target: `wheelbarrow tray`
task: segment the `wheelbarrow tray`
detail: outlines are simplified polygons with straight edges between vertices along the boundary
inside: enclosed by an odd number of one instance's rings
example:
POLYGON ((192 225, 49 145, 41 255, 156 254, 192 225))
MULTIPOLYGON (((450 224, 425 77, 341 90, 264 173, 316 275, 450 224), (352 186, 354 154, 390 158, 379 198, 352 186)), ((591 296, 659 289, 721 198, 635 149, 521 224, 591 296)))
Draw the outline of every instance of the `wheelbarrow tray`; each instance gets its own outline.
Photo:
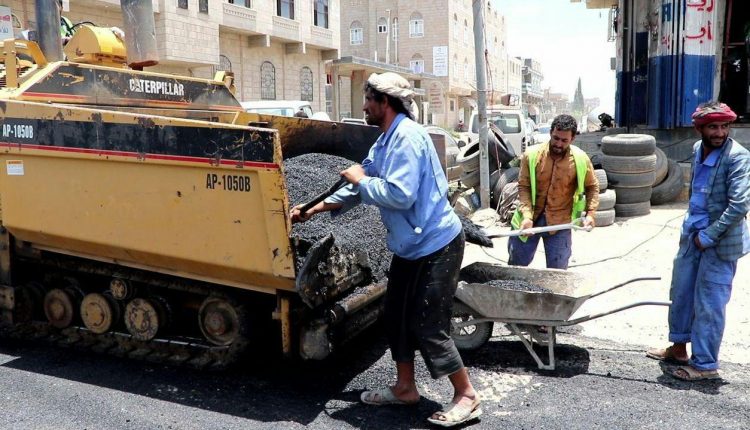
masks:
POLYGON ((456 294, 457 299, 469 306, 483 316, 490 319, 507 321, 566 322, 594 292, 594 283, 591 279, 579 274, 556 269, 536 269, 514 266, 510 267, 487 263, 474 263, 461 270, 459 285, 456 294), (524 281, 551 291, 547 292, 520 291, 488 285, 485 283, 493 280, 505 280, 524 281))

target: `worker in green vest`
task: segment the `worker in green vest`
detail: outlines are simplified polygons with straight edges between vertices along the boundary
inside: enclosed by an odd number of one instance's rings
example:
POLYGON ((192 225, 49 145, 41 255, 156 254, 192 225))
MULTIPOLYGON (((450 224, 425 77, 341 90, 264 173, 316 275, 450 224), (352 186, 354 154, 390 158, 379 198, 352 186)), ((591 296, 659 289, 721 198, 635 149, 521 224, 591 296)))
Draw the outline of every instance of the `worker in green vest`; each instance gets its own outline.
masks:
POLYGON ((62 15, 63 9, 63 0, 58 0, 58 9, 60 16, 60 34, 63 41, 63 45, 72 37, 75 31, 74 24, 66 17, 62 15))
MULTIPOLYGON (((519 205, 511 222, 513 229, 525 229, 550 225, 568 224, 574 220, 583 219, 582 225, 594 227, 594 214, 598 206, 598 184, 591 161, 585 152, 573 145, 577 131, 577 122, 571 115, 563 114, 556 117, 551 124, 550 142, 530 147, 521 158, 521 169, 518 183, 519 205)), ((534 257, 540 238, 544 241, 547 268, 567 269, 572 250, 572 235, 570 229, 528 236, 512 237, 508 241, 509 265, 528 266, 534 257)))

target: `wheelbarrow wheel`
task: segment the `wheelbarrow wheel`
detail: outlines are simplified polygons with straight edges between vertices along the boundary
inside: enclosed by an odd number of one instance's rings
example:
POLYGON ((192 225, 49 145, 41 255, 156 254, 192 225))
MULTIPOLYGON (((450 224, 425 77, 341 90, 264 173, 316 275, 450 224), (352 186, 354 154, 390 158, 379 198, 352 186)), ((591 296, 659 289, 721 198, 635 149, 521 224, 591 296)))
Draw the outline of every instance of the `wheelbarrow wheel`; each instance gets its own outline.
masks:
POLYGON ((479 317, 473 309, 459 301, 454 301, 451 325, 451 336, 458 350, 463 351, 472 351, 478 349, 488 341, 492 334, 494 323, 491 321, 478 323, 473 325, 467 325, 459 327, 456 325, 470 321, 479 317))

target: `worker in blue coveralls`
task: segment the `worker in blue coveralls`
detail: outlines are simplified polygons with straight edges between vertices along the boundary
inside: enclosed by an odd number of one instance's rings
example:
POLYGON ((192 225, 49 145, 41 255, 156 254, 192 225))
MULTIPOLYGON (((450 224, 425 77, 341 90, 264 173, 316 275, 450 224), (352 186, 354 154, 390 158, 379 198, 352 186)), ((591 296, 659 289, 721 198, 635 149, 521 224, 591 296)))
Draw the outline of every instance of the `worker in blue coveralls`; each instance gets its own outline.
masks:
POLYGON ((396 363, 397 381, 392 387, 363 391, 360 401, 372 405, 415 405, 421 397, 416 385, 414 364, 415 350, 419 350, 433 379, 447 376, 455 389, 451 404, 427 419, 431 423, 446 427, 455 426, 476 418, 481 414, 480 401, 450 334, 453 300, 464 250, 464 235, 461 223, 447 200, 448 184, 432 142, 424 127, 414 121, 414 92, 407 80, 395 73, 371 74, 365 86, 364 110, 368 124, 378 126, 382 132, 361 165, 355 165, 340 173, 350 184, 302 215, 299 205, 292 209, 291 217, 293 222, 305 221, 316 212, 332 211, 333 217, 360 203, 377 205, 387 232, 387 246, 394 253, 388 276, 384 318, 392 357, 396 363))
POLYGON ((699 106, 692 116, 694 127, 702 137, 694 146, 693 170, 689 208, 683 223, 678 253, 674 261, 670 298, 672 302, 669 311, 669 341, 674 343, 667 348, 646 351, 648 357, 681 365, 670 373, 675 378, 691 381, 719 378, 719 351, 725 325, 725 310, 730 297, 738 259, 750 251, 750 236, 746 219, 750 203, 750 153, 737 142, 728 136, 731 124, 738 116, 724 103, 710 102, 699 106), (687 352, 686 343, 691 343, 691 356, 687 352))

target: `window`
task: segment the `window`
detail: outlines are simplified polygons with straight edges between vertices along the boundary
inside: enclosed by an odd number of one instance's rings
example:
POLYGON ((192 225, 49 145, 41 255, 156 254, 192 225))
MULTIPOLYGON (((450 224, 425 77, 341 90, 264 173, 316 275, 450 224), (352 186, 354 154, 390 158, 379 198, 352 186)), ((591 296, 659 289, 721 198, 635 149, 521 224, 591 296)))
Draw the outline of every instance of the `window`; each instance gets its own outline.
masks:
POLYGON ((300 76, 300 92, 301 90, 300 100, 312 102, 313 100, 313 71, 308 67, 306 66, 301 69, 300 76))
POLYGON ((350 45, 359 45, 363 44, 363 29, 362 24, 358 21, 354 21, 350 26, 350 45))
POLYGON ((329 0, 314 0, 314 25, 320 27, 329 28, 329 0))
POLYGON ((183 9, 188 9, 188 0, 177 0, 177 7, 183 9))
POLYGON ((461 66, 458 60, 457 56, 454 55, 453 60, 453 71, 454 79, 458 80, 459 78, 460 80, 461 70, 461 66))
POLYGON ((410 61, 410 69, 415 73, 423 73, 424 71, 424 61, 421 56, 422 55, 416 54, 410 61))
POLYGON ((397 42, 398 40, 398 18, 393 18, 392 31, 392 40, 397 42))
POLYGON ((290 19, 294 19, 294 0, 276 0, 277 6, 277 16, 279 16, 290 19))
POLYGON ((469 32, 468 23, 465 19, 464 22, 463 44, 468 45, 469 41, 469 32))
POLYGON ((453 38, 456 40, 460 40, 460 27, 457 15, 455 14, 454 13, 453 30, 453 38))
POLYGON ((199 3, 199 12, 202 13, 208 13, 208 0, 199 0, 198 5, 199 3))
POLYGON ((378 33, 381 34, 387 33, 388 29, 388 24, 386 18, 381 17, 378 21, 377 30, 378 33))
POLYGON ((273 64, 268 61, 264 61, 261 66, 261 100, 276 100, 275 81, 275 68, 273 64))
POLYGON ((234 4, 248 8, 252 8, 252 0, 229 0, 227 1, 231 4, 234 4))
POLYGON ((451 99, 450 98, 449 104, 451 113, 455 111, 455 100, 451 99))
POLYGON ((424 37, 424 21, 421 15, 417 12, 414 12, 410 18, 409 25, 409 37, 411 38, 424 37))

